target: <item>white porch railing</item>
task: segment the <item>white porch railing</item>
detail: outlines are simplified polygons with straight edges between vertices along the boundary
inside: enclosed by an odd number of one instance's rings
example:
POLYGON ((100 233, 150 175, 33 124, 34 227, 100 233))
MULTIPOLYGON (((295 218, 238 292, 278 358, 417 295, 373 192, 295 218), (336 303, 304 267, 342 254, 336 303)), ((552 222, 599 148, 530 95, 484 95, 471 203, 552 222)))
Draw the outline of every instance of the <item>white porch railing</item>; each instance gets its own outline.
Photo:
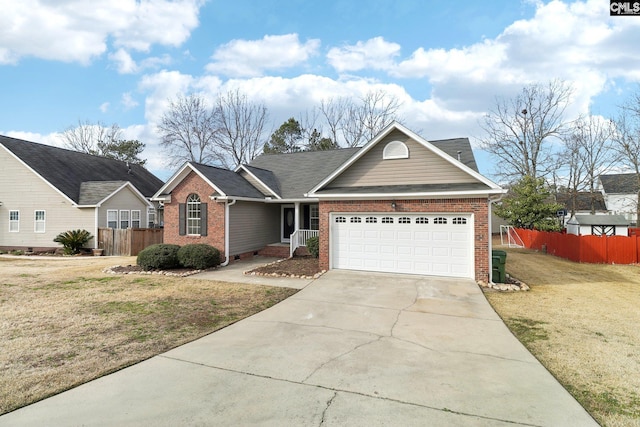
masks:
POLYGON ((310 230, 300 229, 295 231, 290 237, 290 256, 294 256, 293 255, 295 251, 298 247, 305 247, 307 239, 312 237, 316 237, 319 235, 318 230, 310 230))

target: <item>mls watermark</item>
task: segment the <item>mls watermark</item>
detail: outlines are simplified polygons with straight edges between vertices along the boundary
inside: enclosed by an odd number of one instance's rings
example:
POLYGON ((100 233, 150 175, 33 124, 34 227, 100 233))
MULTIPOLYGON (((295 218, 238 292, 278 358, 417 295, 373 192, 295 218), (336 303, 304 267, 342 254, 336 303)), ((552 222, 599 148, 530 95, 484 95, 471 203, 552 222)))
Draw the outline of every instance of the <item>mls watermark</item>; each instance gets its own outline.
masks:
POLYGON ((636 15, 640 16, 640 1, 620 1, 610 0, 610 16, 623 16, 636 15))

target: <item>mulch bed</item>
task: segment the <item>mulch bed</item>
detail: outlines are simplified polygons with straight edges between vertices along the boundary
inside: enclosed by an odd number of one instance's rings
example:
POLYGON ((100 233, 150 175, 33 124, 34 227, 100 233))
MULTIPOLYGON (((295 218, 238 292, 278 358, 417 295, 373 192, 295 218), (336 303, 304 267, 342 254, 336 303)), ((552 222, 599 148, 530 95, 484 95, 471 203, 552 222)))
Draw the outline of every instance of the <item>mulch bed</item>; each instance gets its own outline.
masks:
POLYGON ((252 275, 258 275, 280 277, 313 278, 317 277, 324 272, 319 268, 319 259, 309 256, 304 256, 280 260, 252 270, 245 272, 245 274, 252 275))

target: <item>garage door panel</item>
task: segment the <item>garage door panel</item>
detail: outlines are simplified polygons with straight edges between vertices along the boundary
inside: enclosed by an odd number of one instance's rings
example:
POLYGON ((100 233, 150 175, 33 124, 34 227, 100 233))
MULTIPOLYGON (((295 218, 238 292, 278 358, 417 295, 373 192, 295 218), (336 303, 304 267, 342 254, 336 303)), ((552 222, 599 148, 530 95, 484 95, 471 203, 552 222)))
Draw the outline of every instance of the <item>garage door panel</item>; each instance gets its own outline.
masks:
POLYGON ((333 216, 331 226, 331 250, 332 268, 340 268, 362 270, 462 277, 473 277, 473 225, 472 216, 468 214, 369 214, 339 214, 346 218, 346 222, 335 222, 333 216), (360 222, 352 221, 353 218, 360 218, 360 222))

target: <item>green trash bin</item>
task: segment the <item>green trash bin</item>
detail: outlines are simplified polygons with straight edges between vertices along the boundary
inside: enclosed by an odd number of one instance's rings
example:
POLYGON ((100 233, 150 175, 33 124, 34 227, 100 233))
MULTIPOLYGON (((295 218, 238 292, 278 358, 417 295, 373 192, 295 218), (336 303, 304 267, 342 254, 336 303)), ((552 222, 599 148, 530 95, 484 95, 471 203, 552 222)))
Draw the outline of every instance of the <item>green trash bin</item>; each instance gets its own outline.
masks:
POLYGON ((507 255, 505 251, 501 250, 492 250, 492 281, 495 283, 505 283, 506 279, 506 259, 507 255))

